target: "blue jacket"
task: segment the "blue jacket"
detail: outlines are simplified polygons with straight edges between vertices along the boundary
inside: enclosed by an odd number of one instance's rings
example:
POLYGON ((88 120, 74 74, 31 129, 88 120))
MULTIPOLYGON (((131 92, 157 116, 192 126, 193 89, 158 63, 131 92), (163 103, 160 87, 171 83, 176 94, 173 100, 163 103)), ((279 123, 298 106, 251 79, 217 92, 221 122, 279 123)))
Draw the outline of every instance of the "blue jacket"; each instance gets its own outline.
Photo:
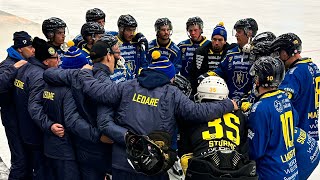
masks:
POLYGON ((149 48, 147 56, 147 61, 148 59, 149 64, 151 64, 152 58, 151 56, 153 51, 157 50, 160 51, 160 52, 162 56, 166 56, 174 65, 175 66, 176 74, 178 74, 179 73, 182 66, 181 57, 181 52, 179 48, 175 43, 170 40, 170 41, 167 46, 163 47, 158 44, 157 39, 155 39, 150 42, 149 43, 149 48))
POLYGON ((14 48, 10 47, 7 50, 8 54, 7 58, 3 61, 0 64, 0 98, 1 116, 2 124, 5 126, 17 127, 17 122, 16 118, 15 107, 13 101, 13 83, 18 70, 12 65, 22 59, 24 59, 14 48))
POLYGON ((319 100, 320 88, 320 72, 316 64, 313 63, 311 59, 307 58, 294 62, 286 73, 284 79, 278 88, 284 90, 288 92, 289 97, 293 104, 299 115, 299 120, 298 127, 306 131, 310 135, 317 140, 319 140, 318 123, 318 114, 320 99, 319 100))
POLYGON ((214 71, 217 75, 221 77, 225 80, 229 90, 229 98, 234 99, 240 100, 244 95, 247 95, 252 88, 253 84, 253 79, 251 75, 250 77, 249 71, 253 63, 254 62, 249 60, 249 53, 246 53, 242 52, 238 46, 237 46, 227 51, 227 52, 221 63, 218 68, 214 71))
POLYGON ((248 129, 249 155, 251 160, 256 160, 257 169, 257 173, 260 179, 298 179, 298 167, 297 165, 294 141, 294 128, 299 118, 297 113, 293 107, 291 102, 283 91, 279 90, 270 91, 260 96, 260 100, 253 105, 248 121, 248 129))
POLYGON ((201 46, 211 45, 211 41, 207 39, 207 38, 203 36, 203 40, 200 42, 195 43, 190 39, 185 40, 179 43, 178 46, 180 48, 181 54, 181 60, 182 66, 180 72, 183 76, 189 79, 190 73, 189 75, 191 68, 192 70, 192 63, 194 54, 197 48, 201 46))
POLYGON ((299 179, 303 180, 308 178, 317 166, 319 163, 320 156, 318 142, 303 130, 297 127, 295 127, 294 136, 294 143, 296 150, 296 155, 297 163, 299 170, 299 179))
POLYGON ((161 130, 166 131, 173 135, 176 127, 176 116, 183 117, 185 121, 205 122, 221 116, 225 113, 233 111, 233 105, 230 99, 215 103, 197 104, 193 102, 176 87, 171 85, 169 80, 166 75, 155 70, 147 69, 142 71, 137 79, 127 81, 119 84, 101 83, 93 78, 89 70, 82 70, 80 73, 81 80, 83 81, 83 91, 93 99, 98 102, 104 103, 110 107, 99 108, 98 121, 99 127, 102 131, 102 133, 107 135, 112 138, 115 142, 113 146, 113 168, 134 172, 127 161, 125 150, 125 133, 129 130, 135 133, 147 135, 155 130, 161 130), (112 119, 113 112, 111 108, 115 108, 114 117, 112 119))
POLYGON ((15 89, 14 92, 14 99, 16 106, 16 110, 18 119, 19 129, 21 135, 24 143, 37 145, 41 145, 43 136, 41 129, 45 132, 51 132, 50 127, 51 120, 47 117, 43 110, 42 101, 42 93, 45 83, 42 78, 44 70, 46 69, 46 66, 41 62, 35 58, 31 58, 26 65, 25 65, 18 70, 18 73, 14 82, 15 89))
MULTIPOLYGON (((146 59, 146 50, 142 49, 138 43, 136 42, 126 42, 121 39, 118 34, 117 39, 118 37, 118 42, 121 53, 119 54, 125 59, 125 63, 131 72, 136 76, 138 75, 139 69, 148 67, 148 63, 146 59)), ((117 72, 117 69, 114 71, 117 72)))
POLYGON ((66 128, 65 121, 65 117, 64 113, 65 107, 65 103, 72 94, 70 88, 63 86, 54 86, 47 84, 46 85, 43 92, 43 101, 44 111, 50 119, 54 119, 55 121, 51 123, 57 123, 61 124, 65 128, 65 132, 63 137, 59 137, 52 133, 44 133, 44 154, 48 157, 55 159, 66 160, 75 160, 75 154, 73 148, 73 146, 69 132, 71 132, 66 128))
MULTIPOLYGON (((89 99, 82 91, 82 87, 81 83, 79 79, 79 70, 66 70, 55 68, 51 68, 44 72, 44 78, 46 82, 57 83, 71 87, 72 97, 66 98, 65 104, 65 121, 67 129, 74 134, 74 141, 78 151, 90 154, 90 156, 98 156, 106 160, 103 162, 110 163, 111 161, 111 145, 100 142, 101 133, 97 128, 97 124, 96 120, 97 116, 97 104, 89 99)), ((95 78, 100 82, 107 82, 111 83, 109 69, 104 65, 100 63, 95 63, 93 70, 95 74, 95 78)), ((86 157, 78 157, 78 161, 86 161, 86 157)))

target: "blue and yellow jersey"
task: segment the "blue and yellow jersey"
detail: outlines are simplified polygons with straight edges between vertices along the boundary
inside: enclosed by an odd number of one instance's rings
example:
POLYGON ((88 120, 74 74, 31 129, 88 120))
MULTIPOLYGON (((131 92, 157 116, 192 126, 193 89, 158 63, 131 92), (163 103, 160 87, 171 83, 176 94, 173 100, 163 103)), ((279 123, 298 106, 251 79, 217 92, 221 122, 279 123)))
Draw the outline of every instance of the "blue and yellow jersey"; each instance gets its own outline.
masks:
POLYGON ((147 56, 147 60, 148 60, 150 64, 152 59, 151 56, 152 52, 156 50, 160 51, 160 52, 162 56, 165 56, 174 64, 176 72, 177 75, 180 71, 181 67, 181 52, 179 48, 175 43, 170 40, 169 44, 167 46, 163 47, 158 44, 157 39, 155 39, 150 42, 149 43, 149 48, 147 56))
POLYGON ((320 157, 319 153, 319 149, 318 142, 303 130, 301 128, 295 127, 294 136, 294 143, 296 150, 296 156, 297 162, 299 169, 299 179, 308 179, 308 178, 317 166, 319 162, 320 157))
POLYGON ((249 71, 253 63, 254 62, 249 60, 249 53, 245 53, 240 50, 239 46, 236 46, 228 51, 226 55, 219 66, 214 72, 225 80, 229 90, 229 98, 239 100, 245 95, 252 89, 253 81, 252 83, 253 79, 251 75, 250 77, 249 71))
POLYGON ((207 38, 203 36, 203 40, 201 42, 197 43, 192 42, 192 40, 190 39, 185 40, 179 43, 178 46, 180 48, 181 52, 181 60, 182 66, 180 71, 181 75, 182 75, 187 78, 189 77, 189 73, 191 69, 192 64, 191 63, 193 59, 194 53, 197 48, 201 46, 204 46, 211 43, 207 38))
POLYGON ((139 71, 139 69, 148 67, 148 63, 146 59, 146 51, 141 49, 139 44, 135 42, 125 42, 118 36, 117 36, 120 49, 121 53, 120 55, 125 59, 125 63, 130 70, 135 76, 138 75, 139 71))
POLYGON ((90 56, 90 50, 86 49, 85 46, 81 49, 82 51, 80 52, 84 55, 85 55, 86 58, 89 64, 92 65, 93 63, 90 56))
POLYGON ((317 140, 319 140, 318 127, 318 114, 319 106, 320 84, 320 72, 316 64, 314 64, 310 58, 300 60, 293 65, 286 73, 284 79, 278 88, 285 90, 287 93, 299 115, 299 120, 298 127, 304 130, 310 135, 317 140))
POLYGON ((270 91, 262 95, 259 101, 253 105, 248 121, 248 130, 249 152, 250 157, 252 160, 256 160, 258 174, 260 179, 283 179, 298 179, 298 169, 296 157, 296 151, 294 143, 294 128, 299 117, 297 113, 293 107, 291 102, 283 91, 279 90, 270 91))

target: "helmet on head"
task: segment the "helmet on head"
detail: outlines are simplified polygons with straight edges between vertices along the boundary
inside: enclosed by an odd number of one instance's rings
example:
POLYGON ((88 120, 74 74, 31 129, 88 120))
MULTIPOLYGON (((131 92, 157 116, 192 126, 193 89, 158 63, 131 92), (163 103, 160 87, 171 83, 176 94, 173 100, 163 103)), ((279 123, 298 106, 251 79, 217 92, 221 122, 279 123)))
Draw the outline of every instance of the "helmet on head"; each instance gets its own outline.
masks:
POLYGON ((283 34, 276 38, 272 43, 270 49, 273 53, 274 52, 282 50, 285 50, 289 56, 293 56, 294 54, 301 53, 302 47, 302 42, 301 40, 296 34, 292 33, 285 33, 287 34, 283 34))
POLYGON ((186 25, 186 30, 188 30, 189 26, 196 25, 198 25, 201 30, 203 30, 203 22, 201 18, 197 16, 196 17, 192 17, 187 20, 186 25))
POLYGON ((264 87, 278 87, 279 85, 282 81, 284 77, 285 71, 284 63, 280 60, 276 58, 274 58, 270 56, 263 56, 265 57, 260 57, 252 66, 250 70, 250 75, 253 76, 258 79, 259 83, 259 86, 264 87))
POLYGON ((271 53, 269 49, 270 49, 271 41, 262 41, 260 42, 254 44, 256 45, 253 45, 251 50, 250 51, 250 60, 255 61, 259 58, 263 56, 269 56, 271 53))
POLYGON ((272 41, 277 38, 276 37, 274 34, 274 33, 267 31, 268 32, 263 32, 255 36, 255 37, 252 42, 252 45, 254 45, 260 42, 268 41, 272 41))
POLYGON ((51 18, 44 20, 42 24, 42 31, 44 35, 45 35, 47 39, 50 39, 54 37, 54 35, 55 31, 61 28, 66 28, 66 23, 62 20, 59 18, 55 17, 51 17, 51 18))
POLYGON ((115 45, 119 42, 118 41, 117 37, 112 35, 105 34, 97 41, 101 41, 107 44, 110 48, 110 49, 115 45))
POLYGON ((226 99, 228 97, 229 91, 225 81, 220 77, 216 76, 209 76, 202 80, 197 89, 197 99, 201 102, 203 99, 220 100, 226 99))
POLYGON ((256 34, 258 30, 258 25, 256 21, 252 18, 248 18, 244 19, 241 19, 236 22, 234 26, 234 29, 243 29, 246 34, 251 30, 252 32, 252 36, 253 38, 256 34))
POLYGON ((160 30, 162 26, 167 25, 168 25, 170 30, 171 30, 173 29, 171 21, 167 18, 158 18, 155 23, 154 25, 156 33, 157 32, 160 30))
POLYGON ((185 95, 189 97, 191 93, 192 89, 191 84, 185 77, 179 74, 176 74, 173 82, 173 85, 179 88, 185 95))
POLYGON ((134 17, 129 14, 125 15, 121 15, 119 18, 117 24, 119 29, 121 26, 122 28, 127 27, 137 27, 137 22, 134 17))
POLYGON ((86 36, 91 36, 97 34, 104 34, 105 32, 104 28, 98 23, 96 22, 87 22, 84 24, 83 25, 81 29, 81 35, 84 39, 84 41, 86 36))
POLYGON ((86 13, 86 22, 91 22, 96 21, 101 19, 105 19, 105 14, 101 9, 97 8, 92 8, 94 9, 89 9, 86 13))
POLYGON ((176 152, 170 148, 171 142, 171 137, 168 133, 161 131, 155 131, 147 136, 135 135, 130 135, 126 140, 126 152, 128 156, 128 161, 131 166, 138 172, 148 175, 154 175, 165 172, 172 167, 176 159, 176 152))

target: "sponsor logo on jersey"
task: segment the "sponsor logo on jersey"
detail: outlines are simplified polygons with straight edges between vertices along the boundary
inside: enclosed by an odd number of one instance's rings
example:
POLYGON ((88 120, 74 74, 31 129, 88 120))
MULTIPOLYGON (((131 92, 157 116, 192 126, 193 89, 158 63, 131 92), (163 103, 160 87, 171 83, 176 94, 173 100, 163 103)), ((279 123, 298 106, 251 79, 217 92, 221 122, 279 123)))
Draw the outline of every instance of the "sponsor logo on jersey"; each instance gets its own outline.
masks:
POLYGON ((284 108, 283 107, 281 102, 277 100, 274 101, 274 106, 276 110, 280 113, 282 112, 284 108))

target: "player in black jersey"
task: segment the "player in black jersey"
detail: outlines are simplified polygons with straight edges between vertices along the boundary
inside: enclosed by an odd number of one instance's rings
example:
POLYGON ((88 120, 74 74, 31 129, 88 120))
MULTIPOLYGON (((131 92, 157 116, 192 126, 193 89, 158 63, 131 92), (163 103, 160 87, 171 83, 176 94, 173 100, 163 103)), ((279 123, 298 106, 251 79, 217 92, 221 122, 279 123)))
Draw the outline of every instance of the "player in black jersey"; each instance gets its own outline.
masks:
MULTIPOLYGON (((190 143, 180 143, 187 147, 182 147, 186 154, 189 150, 189 154, 182 155, 181 163, 184 170, 186 170, 187 162, 189 158, 189 167, 186 173, 186 179, 222 179, 219 177, 227 175, 228 178, 233 178, 256 179, 255 170, 255 162, 248 160, 248 155, 247 132, 246 125, 247 117, 239 110, 234 112, 225 114, 221 118, 215 119, 207 123, 198 125, 194 124, 189 124, 179 127, 183 133, 180 133, 180 140, 190 143)), ((218 101, 228 98, 229 91, 225 82, 222 78, 215 76, 211 76, 204 79, 197 88, 196 101, 203 102, 218 101)))

